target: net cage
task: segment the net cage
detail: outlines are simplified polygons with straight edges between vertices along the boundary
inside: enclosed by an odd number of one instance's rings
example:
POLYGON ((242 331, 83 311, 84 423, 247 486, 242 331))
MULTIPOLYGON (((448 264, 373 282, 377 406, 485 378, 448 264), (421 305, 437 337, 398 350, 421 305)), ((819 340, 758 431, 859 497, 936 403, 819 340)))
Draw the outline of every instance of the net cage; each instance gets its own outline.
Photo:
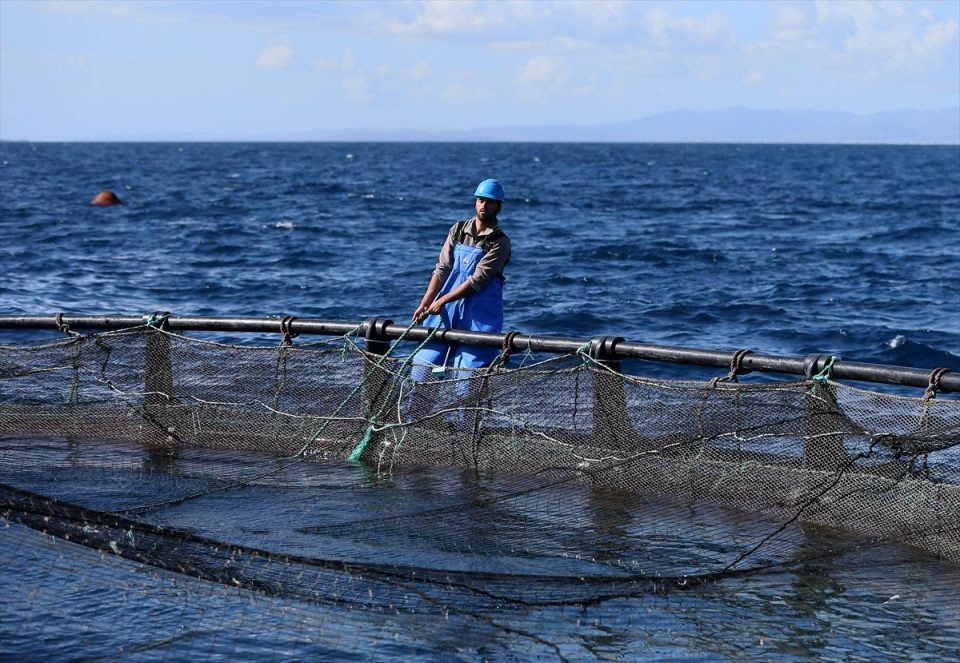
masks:
POLYGON ((353 631, 384 645, 401 634, 416 641, 424 615, 438 618, 444 627, 430 629, 430 640, 481 653, 507 638, 517 650, 576 659, 577 629, 546 637, 541 624, 573 610, 644 595, 669 593, 879 546, 905 546, 955 570, 960 562, 960 401, 876 393, 822 379, 747 384, 734 379, 674 380, 625 375, 583 353, 473 371, 437 369, 418 382, 412 381, 410 353, 371 354, 351 335, 315 343, 259 347, 221 344, 147 327, 0 346, 0 487, 6 559, 13 560, 53 546, 66 575, 91 566, 130 569, 281 601, 290 615, 320 604, 344 609, 326 616, 341 638, 353 631))

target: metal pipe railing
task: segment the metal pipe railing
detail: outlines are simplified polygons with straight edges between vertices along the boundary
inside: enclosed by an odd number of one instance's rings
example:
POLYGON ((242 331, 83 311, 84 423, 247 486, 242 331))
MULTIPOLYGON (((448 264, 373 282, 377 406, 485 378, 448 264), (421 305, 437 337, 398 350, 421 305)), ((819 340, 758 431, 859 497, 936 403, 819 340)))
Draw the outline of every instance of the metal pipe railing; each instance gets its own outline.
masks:
MULTIPOLYGON (((729 367, 738 353, 631 342, 618 337, 605 337, 602 344, 606 360, 636 359, 712 367, 729 367)), ((438 330, 433 337, 436 341, 506 348, 510 350, 565 354, 588 348, 599 339, 590 339, 449 330, 438 330)), ((433 330, 425 327, 398 325, 383 318, 373 318, 362 323, 286 318, 286 330, 294 334, 339 336, 354 332, 362 333, 369 341, 385 341, 402 337, 412 341, 424 341, 433 330)), ((26 329, 115 330, 144 325, 156 314, 139 316, 93 315, 0 315, 0 329, 26 329)), ((918 368, 838 360, 831 366, 831 377, 835 379, 890 384, 924 388, 930 387, 934 370, 918 368)), ((170 316, 163 322, 166 329, 182 331, 262 333, 282 333, 281 320, 274 318, 170 316)), ((809 376, 822 370, 830 360, 829 354, 816 354, 803 357, 768 355, 749 352, 740 357, 741 372, 756 371, 809 376)), ((960 392, 960 372, 941 372, 936 387, 941 392, 960 392)))

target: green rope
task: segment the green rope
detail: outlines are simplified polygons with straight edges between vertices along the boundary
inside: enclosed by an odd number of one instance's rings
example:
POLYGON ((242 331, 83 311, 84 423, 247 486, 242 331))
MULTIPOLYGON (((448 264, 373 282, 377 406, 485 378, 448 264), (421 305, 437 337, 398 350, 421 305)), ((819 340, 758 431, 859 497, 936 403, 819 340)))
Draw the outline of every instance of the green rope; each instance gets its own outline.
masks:
POLYGON ((171 314, 167 313, 162 315, 158 315, 155 313, 150 315, 146 322, 146 326, 153 327, 158 329, 162 329, 167 322, 171 314))
POLYGON ((812 380, 820 384, 824 384, 830 379, 833 366, 839 357, 835 356, 831 356, 828 363, 825 366, 818 374, 812 377, 812 380))
MULTIPOLYGON (((346 405, 362 387, 365 381, 361 382, 335 410, 321 427, 317 430, 297 453, 275 466, 252 477, 244 478, 200 492, 184 495, 179 498, 119 511, 118 513, 137 513, 147 511, 211 494, 220 491, 248 484, 259 479, 278 473, 298 462, 308 449, 316 440, 330 422, 346 405)), ((371 439, 375 424, 371 423, 368 427, 366 433, 349 458, 355 462, 359 459, 371 439)), ((402 366, 405 367, 410 361, 413 355, 427 343, 442 327, 433 328, 425 339, 407 359, 402 366)), ((396 340, 398 344, 416 323, 411 323, 396 340)), ((356 334, 358 330, 353 330, 341 338, 350 343, 350 336, 356 334)), ((379 366, 395 346, 392 346, 388 352, 379 359, 376 365, 379 366)), ((152 321, 156 316, 151 316, 152 321)))
POLYGON ((371 423, 368 427, 363 437, 348 457, 349 462, 358 462, 372 438, 372 436, 374 425, 371 423))
POLYGON ((594 358, 590 356, 589 351, 591 346, 591 342, 587 342, 587 343, 578 348, 574 353, 581 358, 582 363, 586 364, 593 363, 598 363, 594 358))
MULTIPOLYGON (((372 436, 377 418, 381 415, 387 404, 386 398, 377 413, 371 415, 371 422, 368 426, 363 438, 359 442, 351 453, 348 458, 351 462, 358 462, 372 439, 372 436)), ((444 327, 439 326, 432 328, 427 336, 404 361, 396 372, 396 375, 402 375, 407 366, 411 363, 412 359, 423 346, 427 344, 438 331, 444 327)), ((390 354, 397 344, 397 342, 386 351, 377 362, 375 365, 379 366, 384 359, 390 354)), ((397 338, 398 343, 417 322, 412 322, 402 334, 397 338)), ((364 379, 357 388, 362 387, 366 381, 364 379)))
MULTIPOLYGON (((365 385, 366 380, 361 380, 351 392, 331 414, 329 418, 314 433, 296 455, 301 456, 305 454, 307 450, 319 437, 330 422, 365 385)), ((374 421, 369 425, 365 434, 349 456, 349 460, 355 462, 361 457, 372 437, 376 417, 380 415, 385 405, 379 411, 370 418, 374 421)), ((397 373, 401 374, 404 368, 408 365, 412 358, 441 328, 439 326, 432 329, 426 338, 403 363, 397 373)), ((375 366, 379 367, 397 345, 393 344, 377 361, 375 366)), ((402 333, 396 341, 401 341, 417 322, 413 321, 402 333)))
POLYGON ((813 384, 810 389, 810 393, 815 394, 819 393, 820 388, 823 388, 830 379, 833 366, 839 357, 835 356, 831 356, 828 362, 820 372, 811 378, 813 384))
MULTIPOLYGON (((359 333, 363 326, 362 323, 352 330, 346 333, 342 338, 345 340, 350 341, 354 337, 359 337, 359 333)), ((345 359, 347 354, 347 345, 343 344, 341 351, 341 359, 345 359)), ((405 330, 404 334, 407 332, 405 330)))
POLYGON ((532 359, 534 356, 529 338, 528 337, 527 346, 524 352, 519 361, 518 368, 522 368, 526 363, 528 359, 532 359))

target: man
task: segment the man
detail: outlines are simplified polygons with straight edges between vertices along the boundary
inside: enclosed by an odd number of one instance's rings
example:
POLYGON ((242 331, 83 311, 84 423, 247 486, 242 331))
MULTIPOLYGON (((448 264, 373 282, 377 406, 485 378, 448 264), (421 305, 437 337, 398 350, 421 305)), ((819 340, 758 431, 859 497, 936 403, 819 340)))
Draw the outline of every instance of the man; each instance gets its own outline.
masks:
MULTIPOLYGON (((501 182, 488 178, 479 184, 474 194, 476 215, 471 219, 454 224, 449 231, 438 261, 422 299, 414 314, 414 320, 430 327, 487 332, 501 332, 503 324, 503 270, 510 258, 511 246, 509 239, 499 227, 498 218, 505 195, 501 182)), ((430 343, 421 348, 413 358, 413 380, 422 382, 429 367, 481 368, 489 365, 500 354, 497 348, 476 347, 457 344, 430 343)))

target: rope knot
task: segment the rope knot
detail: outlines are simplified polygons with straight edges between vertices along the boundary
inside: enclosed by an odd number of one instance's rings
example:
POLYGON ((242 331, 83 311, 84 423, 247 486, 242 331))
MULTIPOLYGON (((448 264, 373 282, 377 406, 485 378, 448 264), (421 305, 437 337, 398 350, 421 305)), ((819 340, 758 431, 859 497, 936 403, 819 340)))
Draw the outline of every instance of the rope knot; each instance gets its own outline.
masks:
POLYGON ((936 397, 936 393, 941 390, 940 383, 943 376, 952 369, 940 367, 933 370, 929 377, 928 383, 921 401, 926 402, 936 397))
POLYGON ((146 325, 157 329, 163 331, 167 330, 168 321, 171 314, 170 312, 164 312, 158 311, 151 314, 146 321, 146 325))
POLYGON ((292 340, 300 334, 293 333, 291 328, 292 322, 297 318, 294 316, 286 316, 280 320, 280 330, 283 336, 281 342, 281 346, 287 346, 292 345, 292 340))
POLYGON ((55 323, 59 331, 65 334, 75 336, 79 336, 79 333, 71 330, 68 324, 63 322, 63 312, 58 312, 55 316, 55 323))
POLYGON ((490 365, 486 374, 492 373, 501 369, 505 366, 513 352, 512 344, 519 332, 514 330, 507 333, 504 338, 501 347, 501 352, 490 365))
POLYGON ((813 380, 821 384, 827 382, 831 377, 833 367, 838 358, 837 356, 830 356, 829 360, 822 370, 811 378, 813 380))
POLYGON ((834 365, 840 358, 833 355, 809 355, 804 362, 804 371, 807 378, 813 383, 810 389, 811 393, 815 393, 818 387, 824 386, 831 378, 834 365), (815 371, 822 366, 821 370, 815 374, 815 371))
POLYGON ((743 362, 745 357, 753 351, 746 349, 738 350, 732 355, 728 375, 723 380, 734 382, 738 382, 738 376, 752 372, 743 368, 743 362))

